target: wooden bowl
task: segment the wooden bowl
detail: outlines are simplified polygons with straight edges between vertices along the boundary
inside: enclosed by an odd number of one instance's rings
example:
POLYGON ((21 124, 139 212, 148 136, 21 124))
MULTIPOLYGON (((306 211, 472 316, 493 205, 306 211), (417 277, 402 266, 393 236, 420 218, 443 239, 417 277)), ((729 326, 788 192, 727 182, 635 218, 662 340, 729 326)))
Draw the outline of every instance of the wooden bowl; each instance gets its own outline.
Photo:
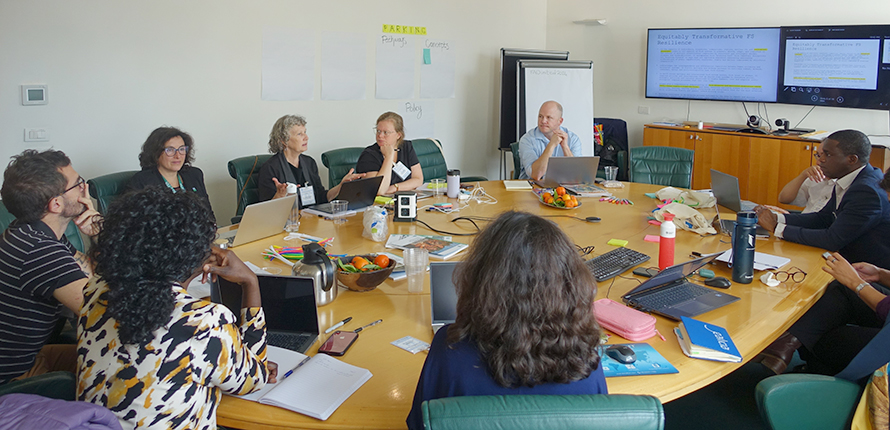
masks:
MULTIPOLYGON (((346 272, 337 268, 337 278, 339 282, 351 290, 361 292, 371 291, 385 281, 392 273, 397 263, 391 259, 388 267, 373 271, 354 273, 346 272)), ((348 256, 339 258, 345 264, 351 264, 352 259, 356 256, 348 256)), ((360 255, 373 262, 376 255, 360 255)))

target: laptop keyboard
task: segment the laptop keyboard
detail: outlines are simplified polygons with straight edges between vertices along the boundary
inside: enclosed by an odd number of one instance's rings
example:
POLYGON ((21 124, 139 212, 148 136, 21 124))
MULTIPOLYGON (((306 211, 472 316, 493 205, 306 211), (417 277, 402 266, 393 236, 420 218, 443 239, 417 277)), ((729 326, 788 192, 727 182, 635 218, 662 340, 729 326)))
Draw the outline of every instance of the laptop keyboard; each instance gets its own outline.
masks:
POLYGON ((689 282, 685 282, 680 284, 649 293, 632 299, 635 304, 643 308, 656 310, 666 308, 695 298, 713 291, 709 289, 689 282))
POLYGON ((305 351, 312 342, 312 336, 307 333, 291 333, 271 332, 267 332, 267 344, 274 346, 296 351, 301 352, 305 351))
POLYGON ((639 252, 625 247, 619 247, 615 249, 586 261, 587 266, 598 282, 610 279, 650 259, 648 255, 639 252))

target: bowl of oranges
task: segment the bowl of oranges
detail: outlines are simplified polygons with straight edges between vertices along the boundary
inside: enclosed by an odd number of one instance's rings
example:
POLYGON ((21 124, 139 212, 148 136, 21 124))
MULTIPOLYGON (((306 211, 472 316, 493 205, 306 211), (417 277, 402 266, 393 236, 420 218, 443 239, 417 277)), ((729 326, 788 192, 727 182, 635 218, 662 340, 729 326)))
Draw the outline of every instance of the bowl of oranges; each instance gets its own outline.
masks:
POLYGON ((577 199, 577 197, 568 193, 565 188, 560 186, 553 189, 548 188, 536 189, 535 192, 538 195, 540 203, 546 206, 561 209, 573 209, 578 207, 582 204, 577 199))
POLYGON ((355 291, 363 292, 373 290, 388 278, 393 271, 397 263, 384 254, 375 255, 360 255, 341 257, 337 259, 337 278, 339 282, 349 289, 355 291))

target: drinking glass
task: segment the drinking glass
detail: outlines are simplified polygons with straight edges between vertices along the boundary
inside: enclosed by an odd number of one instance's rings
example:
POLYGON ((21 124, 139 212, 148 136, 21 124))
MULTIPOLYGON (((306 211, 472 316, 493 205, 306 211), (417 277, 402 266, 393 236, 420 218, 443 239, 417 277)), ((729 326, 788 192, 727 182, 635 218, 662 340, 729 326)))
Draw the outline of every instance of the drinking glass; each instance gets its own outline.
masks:
POLYGON ((615 181, 617 178, 618 171, 618 167, 616 166, 605 166, 605 172, 606 180, 609 181, 615 181))
POLYGON ((424 277, 428 261, 428 252, 426 249, 414 248, 405 249, 403 254, 405 267, 408 280, 408 291, 411 293, 419 293, 423 291, 424 277))
POLYGON ((334 200, 330 202, 332 210, 335 225, 336 224, 341 224, 347 222, 344 215, 347 210, 348 205, 348 201, 344 200, 334 200))

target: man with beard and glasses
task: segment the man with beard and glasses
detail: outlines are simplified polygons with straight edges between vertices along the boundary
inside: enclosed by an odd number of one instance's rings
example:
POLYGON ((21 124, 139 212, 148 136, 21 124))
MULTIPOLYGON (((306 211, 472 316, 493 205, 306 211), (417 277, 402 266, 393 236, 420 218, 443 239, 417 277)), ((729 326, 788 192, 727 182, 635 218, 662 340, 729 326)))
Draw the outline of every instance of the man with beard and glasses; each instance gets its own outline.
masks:
POLYGON ((68 157, 62 151, 50 150, 43 151, 27 150, 13 158, 5 170, 0 195, 3 204, 16 218, 0 237, 0 345, 0 384, 61 370, 75 373, 77 356, 74 345, 45 345, 66 307, 77 316, 84 301, 83 290, 93 272, 88 259, 74 248, 63 234, 72 219, 84 234, 95 237, 99 227, 94 221, 95 211, 88 196, 84 179, 74 170, 68 157))

